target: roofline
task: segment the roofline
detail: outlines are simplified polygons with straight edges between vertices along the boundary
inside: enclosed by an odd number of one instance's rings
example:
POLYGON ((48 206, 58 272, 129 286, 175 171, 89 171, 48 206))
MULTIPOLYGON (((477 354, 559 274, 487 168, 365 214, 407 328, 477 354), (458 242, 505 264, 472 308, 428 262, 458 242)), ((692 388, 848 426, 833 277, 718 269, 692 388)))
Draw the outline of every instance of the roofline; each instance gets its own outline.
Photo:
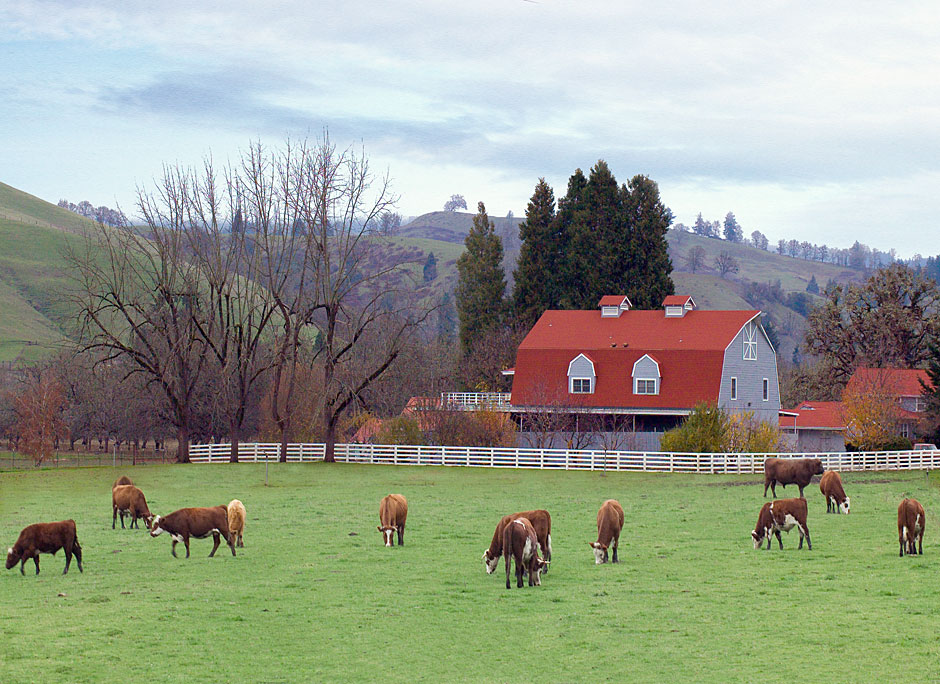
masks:
MULTIPOLYGON (((742 330, 751 322, 755 319, 760 317, 763 312, 758 310, 754 316, 744 322, 741 326, 736 332, 724 349, 724 351, 726 354, 728 350, 742 330)), ((758 324, 758 328, 762 330, 763 326, 758 324)), ((776 350, 773 351, 776 357, 776 350)), ((764 335, 766 339, 766 334, 764 331, 764 335)), ((772 350, 774 348, 770 345, 772 350)), ((769 338, 767 341, 769 342, 769 338)))
POLYGON ((676 416, 687 416, 692 413, 692 409, 671 409, 616 407, 587 407, 565 406, 523 406, 509 405, 508 410, 515 413, 573 413, 627 415, 653 415, 676 416))

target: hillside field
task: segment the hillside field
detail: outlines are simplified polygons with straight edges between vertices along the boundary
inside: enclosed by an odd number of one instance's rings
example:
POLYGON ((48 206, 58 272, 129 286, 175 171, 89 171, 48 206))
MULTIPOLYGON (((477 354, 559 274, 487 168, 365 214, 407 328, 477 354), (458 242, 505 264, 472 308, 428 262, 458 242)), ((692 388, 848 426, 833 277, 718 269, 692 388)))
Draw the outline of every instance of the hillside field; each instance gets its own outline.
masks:
POLYGON ((282 682, 331 681, 453 682, 612 681, 924 681, 937 674, 940 641, 935 628, 940 598, 936 479, 919 472, 844 474, 852 515, 827 515, 817 484, 807 488, 813 549, 797 551, 798 533, 784 535, 784 550, 754 551, 749 535, 763 501, 758 477, 294 464, 270 466, 270 486, 265 488, 263 464, 68 469, 0 473, 0 542, 9 547, 28 522, 75 518, 86 569, 63 576, 64 555, 42 556, 40 576, 8 569, 0 578, 0 682, 209 681, 282 682), (245 545, 234 559, 224 544, 210 560, 211 540, 192 540, 192 558, 172 558, 169 538, 150 538, 146 531, 111 530, 110 485, 125 472, 143 489, 155 514, 193 505, 218 505, 240 497, 248 509, 245 545), (549 508, 553 518, 553 564, 541 587, 506 590, 502 563, 494 576, 485 575, 480 558, 502 513, 538 507, 549 508), (626 515, 619 564, 596 566, 588 543, 596 538, 595 513, 605 498, 619 498, 626 515), (896 508, 903 496, 916 496, 929 512, 924 556, 897 558, 896 508), (379 499, 388 492, 402 492, 410 502, 404 547, 384 548, 377 531, 379 499))

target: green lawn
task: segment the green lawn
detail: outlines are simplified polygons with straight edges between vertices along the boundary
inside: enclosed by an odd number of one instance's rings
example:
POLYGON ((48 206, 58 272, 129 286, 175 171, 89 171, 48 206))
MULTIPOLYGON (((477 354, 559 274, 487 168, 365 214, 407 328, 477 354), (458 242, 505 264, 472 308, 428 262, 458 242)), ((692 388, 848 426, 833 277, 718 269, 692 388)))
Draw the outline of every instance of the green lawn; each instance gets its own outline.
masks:
POLYGON ((753 551, 749 535, 763 501, 757 476, 705 476, 292 464, 271 466, 266 489, 263 465, 165 466, 67 469, 0 473, 0 543, 8 547, 26 523, 75 518, 84 552, 85 572, 61 576, 64 556, 42 556, 40 576, 9 570, 0 577, 0 682, 167 681, 171 682, 442 681, 530 682, 589 681, 924 681, 940 675, 939 599, 936 482, 921 473, 844 474, 852 515, 830 516, 816 484, 807 489, 814 550, 797 551, 798 534, 784 535, 784 551, 753 551), (225 546, 210 560, 211 540, 193 540, 190 560, 172 558, 169 539, 110 527, 110 484, 125 472, 144 490, 155 514, 193 505, 218 505, 237 497, 248 507, 245 548, 233 559, 225 546), (544 506, 553 514, 553 564, 541 587, 505 590, 502 564, 495 576, 485 576, 480 558, 502 513, 544 506), (598 504, 608 497, 620 499, 626 515, 619 565, 594 566, 591 548, 598 504), (929 512, 924 556, 897 558, 896 507, 903 496, 916 496, 929 512), (388 492, 403 492, 410 504, 404 547, 383 548, 377 528, 379 499, 388 492))

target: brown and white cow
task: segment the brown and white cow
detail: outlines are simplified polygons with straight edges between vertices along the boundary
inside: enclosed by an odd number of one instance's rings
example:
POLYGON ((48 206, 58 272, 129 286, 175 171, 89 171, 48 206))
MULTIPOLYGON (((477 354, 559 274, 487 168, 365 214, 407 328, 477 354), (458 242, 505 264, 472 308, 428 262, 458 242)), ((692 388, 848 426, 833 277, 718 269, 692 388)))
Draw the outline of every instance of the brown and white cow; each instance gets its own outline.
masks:
POLYGON ((230 548, 234 557, 236 554, 235 547, 228 528, 227 506, 221 505, 216 507, 194 508, 185 508, 175 511, 164 517, 158 515, 153 519, 150 530, 150 535, 155 538, 165 531, 172 537, 171 554, 176 557, 175 548, 178 542, 183 542, 186 548, 186 558, 190 558, 190 550, 189 541, 191 537, 201 539, 213 535, 214 545, 208 557, 213 557, 220 544, 220 537, 224 537, 230 548))
POLYGON ((384 545, 388 547, 393 546, 393 534, 397 532, 398 545, 403 545, 403 535, 408 511, 407 502, 404 496, 399 494, 389 494, 380 501, 380 524, 377 529, 382 533, 384 545))
POLYGON ((74 553, 80 573, 83 572, 82 561, 82 549, 77 539, 76 524, 72 519, 66 521, 31 524, 22 530, 14 546, 9 548, 6 561, 6 569, 10 569, 19 561, 21 574, 25 574, 24 567, 26 561, 32 558, 35 564, 36 574, 39 574, 39 553, 46 553, 54 554, 60 549, 64 549, 66 558, 65 568, 62 574, 67 574, 74 553))
POLYGON ((112 488, 123 485, 134 485, 133 481, 127 476, 122 476, 116 480, 112 486, 112 488))
POLYGON ((523 584, 523 570, 528 573, 528 586, 540 586, 540 574, 543 568, 547 567, 548 561, 543 560, 539 557, 536 531, 530 521, 523 516, 508 523, 503 530, 503 552, 506 569, 506 588, 511 589, 510 577, 511 569, 511 561, 515 559, 517 587, 521 588, 523 584))
POLYGON ((764 497, 766 497, 768 485, 771 489, 772 495, 776 498, 775 485, 779 483, 784 487, 788 484, 796 484, 799 488, 799 495, 803 498, 803 490, 810 482, 814 475, 822 475, 824 470, 821 460, 817 458, 803 459, 791 459, 767 458, 764 463, 765 477, 764 497))
POLYGON ((906 548, 908 555, 922 554, 922 543, 925 525, 925 512, 923 506, 915 499, 904 498, 900 504, 898 510, 898 528, 900 551, 898 556, 903 557, 906 548))
POLYGON ((783 547, 780 530, 789 532, 793 527, 797 527, 800 535, 800 540, 798 548, 802 549, 804 536, 810 551, 812 549, 810 535, 807 525, 807 501, 803 498, 791 498, 765 503, 761 509, 755 530, 751 532, 754 548, 758 549, 766 538, 768 551, 771 545, 771 535, 776 535, 781 551, 783 547))
MULTIPOLYGON (((483 554, 483 562, 487 574, 492 574, 496 570, 499 560, 503 554, 503 531, 508 523, 523 516, 528 519, 536 532, 539 548, 546 561, 550 562, 552 557, 551 538, 551 517, 547 510, 540 509, 505 515, 496 526, 490 546, 483 554)), ((547 565, 544 572, 548 571, 547 565)))
POLYGON ((820 490, 826 498, 827 506, 827 513, 834 513, 838 514, 840 511, 846 514, 850 514, 850 500, 844 491, 839 473, 835 471, 826 471, 823 475, 820 482, 820 490))
POLYGON ((115 529, 117 517, 119 513, 123 529, 125 528, 124 519, 126 514, 131 517, 130 528, 139 528, 138 519, 143 518, 149 530, 153 517, 150 511, 143 493, 140 489, 133 485, 117 485, 112 490, 112 529, 115 529))
POLYGON ((619 563, 618 554, 619 538, 624 522, 624 512, 618 501, 611 499, 605 501, 599 510, 597 517, 598 538, 596 542, 589 543, 594 553, 596 564, 607 563, 609 558, 608 549, 613 548, 612 562, 619 563))

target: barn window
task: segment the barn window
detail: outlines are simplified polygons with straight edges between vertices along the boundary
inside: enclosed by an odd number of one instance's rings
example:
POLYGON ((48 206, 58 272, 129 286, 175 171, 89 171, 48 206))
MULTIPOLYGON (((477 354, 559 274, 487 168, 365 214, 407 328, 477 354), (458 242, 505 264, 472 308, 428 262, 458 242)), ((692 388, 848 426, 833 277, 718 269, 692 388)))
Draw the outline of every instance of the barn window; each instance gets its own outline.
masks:
POLYGON ((592 393, 591 382, 591 378, 571 378, 571 393, 592 393))
POLYGON ((763 378, 762 383, 762 398, 764 402, 769 400, 769 378, 763 378))
POLYGON ((635 394, 642 395, 653 395, 658 394, 657 387, 657 379, 636 379, 635 394))
POLYGON ((737 377, 730 377, 730 400, 737 400, 737 377))
POLYGON ((743 360, 757 360, 757 326, 753 323, 749 323, 744 327, 743 334, 743 360))

